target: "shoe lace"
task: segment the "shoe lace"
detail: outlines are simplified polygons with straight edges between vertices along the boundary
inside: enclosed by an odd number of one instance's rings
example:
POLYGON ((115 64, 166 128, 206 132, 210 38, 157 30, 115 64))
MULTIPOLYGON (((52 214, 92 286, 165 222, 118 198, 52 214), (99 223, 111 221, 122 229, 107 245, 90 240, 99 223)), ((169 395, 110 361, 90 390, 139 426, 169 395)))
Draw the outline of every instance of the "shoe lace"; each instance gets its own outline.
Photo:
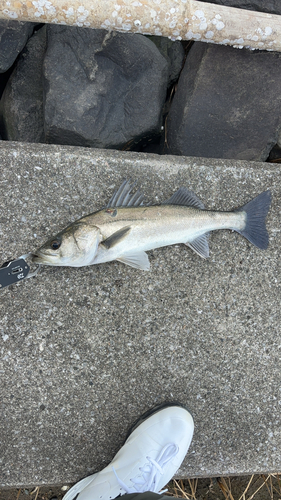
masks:
POLYGON ((118 476, 116 471, 113 466, 112 468, 118 482, 122 489, 124 489, 126 493, 140 493, 150 491, 158 493, 157 488, 158 483, 160 478, 164 473, 164 468, 167 463, 175 457, 179 450, 178 446, 172 443, 169 443, 163 448, 156 459, 154 459, 148 456, 146 458, 148 462, 144 466, 139 468, 139 469, 142 474, 138 475, 134 478, 129 480, 133 483, 133 487, 127 486, 118 476))

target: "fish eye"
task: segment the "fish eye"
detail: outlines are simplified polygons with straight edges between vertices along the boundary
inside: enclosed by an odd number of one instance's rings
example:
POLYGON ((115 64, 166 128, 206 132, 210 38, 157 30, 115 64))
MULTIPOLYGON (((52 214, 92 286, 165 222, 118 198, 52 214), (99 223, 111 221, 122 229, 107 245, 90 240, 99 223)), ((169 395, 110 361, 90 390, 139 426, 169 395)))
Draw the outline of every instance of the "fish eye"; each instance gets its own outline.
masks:
POLYGON ((53 250, 55 250, 59 249, 61 245, 61 241, 59 239, 55 239, 51 241, 50 245, 53 250))

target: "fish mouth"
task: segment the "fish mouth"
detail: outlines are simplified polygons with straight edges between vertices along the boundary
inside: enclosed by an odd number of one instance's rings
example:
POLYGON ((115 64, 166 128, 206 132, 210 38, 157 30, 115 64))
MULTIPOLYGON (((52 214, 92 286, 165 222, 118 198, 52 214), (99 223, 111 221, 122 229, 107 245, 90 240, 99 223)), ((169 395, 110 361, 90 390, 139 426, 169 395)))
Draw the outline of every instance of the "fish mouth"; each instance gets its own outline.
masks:
POLYGON ((41 259, 40 256, 39 256, 36 254, 32 254, 32 257, 31 258, 33 263, 39 263, 37 264, 41 263, 41 259))
POLYGON ((58 256, 53 255, 45 254, 41 251, 38 251, 34 254, 32 254, 32 262, 36 264, 51 265, 58 265, 51 259, 56 257, 58 256))

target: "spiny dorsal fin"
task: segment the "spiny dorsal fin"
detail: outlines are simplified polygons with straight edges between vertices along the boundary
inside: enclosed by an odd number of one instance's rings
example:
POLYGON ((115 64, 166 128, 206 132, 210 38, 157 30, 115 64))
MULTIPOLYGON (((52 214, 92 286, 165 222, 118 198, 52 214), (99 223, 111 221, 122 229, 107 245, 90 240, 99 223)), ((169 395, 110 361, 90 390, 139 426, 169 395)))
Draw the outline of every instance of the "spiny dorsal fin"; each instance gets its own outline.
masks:
POLYGON ((209 252, 208 239, 209 233, 205 233, 197 238, 191 242, 186 243, 187 247, 188 246, 194 251, 201 257, 205 259, 209 257, 209 252))
POLYGON ((122 256, 121 256, 117 259, 116 260, 121 262, 132 267, 143 270, 149 270, 150 268, 150 263, 147 255, 146 252, 142 251, 141 252, 129 253, 122 256))
POLYGON ((131 190, 135 185, 135 183, 131 184, 129 180, 124 180, 124 181, 118 190, 114 192, 112 197, 106 207, 106 208, 113 207, 123 207, 128 206, 126 207, 132 206, 136 207, 141 205, 145 196, 138 190, 133 194, 131 194, 131 190))
POLYGON ((131 229, 130 225, 119 230, 114 233, 109 237, 100 243, 107 249, 109 249, 113 247, 123 239, 128 233, 131 229))
POLYGON ((193 192, 184 187, 180 187, 171 197, 171 198, 164 202, 163 204, 181 205, 190 206, 200 209, 204 209, 204 205, 193 192))

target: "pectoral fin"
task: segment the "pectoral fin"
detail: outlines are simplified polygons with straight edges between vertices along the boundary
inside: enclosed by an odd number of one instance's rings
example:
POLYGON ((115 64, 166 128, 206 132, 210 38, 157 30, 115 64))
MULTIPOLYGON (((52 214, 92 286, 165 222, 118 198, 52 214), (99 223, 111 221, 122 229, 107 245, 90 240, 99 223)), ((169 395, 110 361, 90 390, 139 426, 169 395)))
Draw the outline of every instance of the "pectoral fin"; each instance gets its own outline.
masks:
POLYGON ((138 252, 126 254, 122 256, 117 259, 116 260, 121 262, 132 267, 142 270, 149 270, 150 268, 150 263, 147 255, 143 250, 142 252, 138 252))
POLYGON ((207 258, 209 257, 209 253, 208 238, 209 233, 207 233, 200 236, 191 242, 186 243, 187 247, 188 246, 194 251, 201 257, 203 258, 207 258))
POLYGON ((109 237, 100 243, 107 249, 110 249, 116 245, 118 243, 128 234, 131 229, 130 226, 128 226, 119 230, 114 233, 109 237))

